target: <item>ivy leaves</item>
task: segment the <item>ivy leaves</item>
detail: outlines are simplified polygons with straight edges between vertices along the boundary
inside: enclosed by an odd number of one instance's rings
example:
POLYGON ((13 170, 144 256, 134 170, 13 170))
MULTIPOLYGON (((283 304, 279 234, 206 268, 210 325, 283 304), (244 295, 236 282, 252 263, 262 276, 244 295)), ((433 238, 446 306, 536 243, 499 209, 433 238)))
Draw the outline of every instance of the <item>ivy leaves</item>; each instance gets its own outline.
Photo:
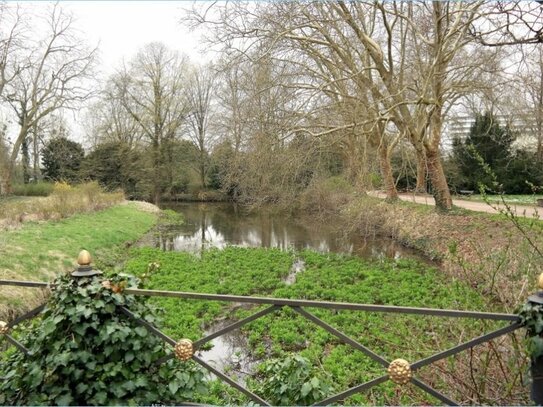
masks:
POLYGON ((539 304, 528 302, 520 309, 519 314, 522 324, 527 328, 528 344, 529 350, 533 359, 543 356, 543 304, 539 304))
MULTIPOLYGON (((30 351, 30 355, 26 356, 19 352, 11 354, 0 366, 0 377, 7 379, 0 382, 0 404, 61 405, 101 405, 122 404, 126 405, 176 403, 193 399, 195 393, 205 392, 204 372, 192 362, 182 364, 174 359, 157 367, 154 362, 170 351, 163 342, 134 321, 117 311, 119 306, 125 306, 144 320, 155 324, 155 317, 142 298, 121 294, 105 287, 99 277, 73 279, 66 276, 58 279, 47 306, 44 310, 41 319, 33 322, 20 339, 30 351)), ((137 280, 131 276, 120 275, 109 278, 114 286, 136 286, 137 280)))

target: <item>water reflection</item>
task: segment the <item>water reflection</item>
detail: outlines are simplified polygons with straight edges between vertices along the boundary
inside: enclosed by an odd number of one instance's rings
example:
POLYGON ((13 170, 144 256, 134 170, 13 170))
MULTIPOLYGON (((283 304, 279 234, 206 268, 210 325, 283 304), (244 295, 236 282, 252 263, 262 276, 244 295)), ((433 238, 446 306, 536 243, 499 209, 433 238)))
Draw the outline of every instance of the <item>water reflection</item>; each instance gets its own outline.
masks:
POLYGON ((312 249, 323 253, 330 252, 353 254, 367 258, 382 258, 419 257, 416 253, 405 248, 389 239, 371 238, 362 238, 358 236, 347 236, 332 225, 325 225, 308 217, 280 215, 265 211, 247 213, 242 207, 227 203, 184 203, 174 204, 170 203, 163 206, 181 213, 184 218, 184 222, 159 231, 149 236, 140 244, 159 248, 163 250, 186 251, 197 254, 209 248, 223 248, 229 244, 244 247, 271 247, 283 250, 294 249, 312 249))

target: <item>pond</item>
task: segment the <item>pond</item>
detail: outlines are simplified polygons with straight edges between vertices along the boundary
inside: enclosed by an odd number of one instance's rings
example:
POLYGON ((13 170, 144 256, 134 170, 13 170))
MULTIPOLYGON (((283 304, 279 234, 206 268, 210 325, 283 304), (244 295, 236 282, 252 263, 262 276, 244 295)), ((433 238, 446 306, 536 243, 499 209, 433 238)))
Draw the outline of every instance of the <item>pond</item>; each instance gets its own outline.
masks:
POLYGON ((300 249, 310 249, 323 252, 345 253, 371 259, 392 258, 413 258, 423 260, 418 252, 405 248, 391 239, 375 237, 362 237, 358 235, 348 234, 341 230, 338 224, 325 224, 307 215, 283 215, 264 210, 247 212, 243 207, 230 203, 164 203, 161 209, 171 209, 182 214, 184 219, 182 224, 169 226, 166 230, 154 231, 141 241, 140 245, 155 247, 164 250, 185 251, 197 254, 208 248, 223 248, 229 245, 253 247, 278 248, 282 250, 300 249))
MULTIPOLYGON (((345 233, 340 226, 340 222, 330 222, 326 224, 306 215, 283 215, 264 210, 247 212, 243 207, 229 203, 164 203, 161 209, 171 209, 183 215, 184 221, 178 225, 174 225, 151 232, 139 242, 139 246, 149 246, 171 251, 187 251, 199 256, 208 248, 223 248, 229 245, 248 247, 278 248, 282 250, 294 250, 310 249, 322 252, 346 253, 369 259, 389 259, 410 258, 425 261, 416 251, 405 248, 391 239, 375 237, 366 237, 345 233)), ((238 329, 211 341, 213 348, 199 353, 200 357, 220 370, 231 370, 242 382, 250 374, 258 360, 254 360, 247 352, 247 340, 238 329)), ((303 260, 297 259, 292 266, 291 273, 285 278, 285 284, 295 284, 297 274, 304 271, 303 260)), ((206 334, 212 333, 236 321, 226 319, 204 328, 206 334)))

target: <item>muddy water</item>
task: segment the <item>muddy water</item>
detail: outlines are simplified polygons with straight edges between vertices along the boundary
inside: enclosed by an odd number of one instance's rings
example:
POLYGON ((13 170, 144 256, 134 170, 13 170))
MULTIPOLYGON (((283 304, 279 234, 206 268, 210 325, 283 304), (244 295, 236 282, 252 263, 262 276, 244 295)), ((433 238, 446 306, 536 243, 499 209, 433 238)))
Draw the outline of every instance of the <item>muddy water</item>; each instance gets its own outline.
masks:
MULTIPOLYGON (((310 249, 322 252, 346 253, 370 259, 388 259, 409 258, 422 259, 416 252, 405 248, 390 239, 376 238, 366 238, 345 234, 338 225, 324 224, 306 216, 286 216, 263 211, 249 213, 242 208, 233 204, 221 203, 185 203, 175 204, 169 203, 163 205, 163 209, 171 209, 183 214, 184 223, 148 234, 139 244, 171 251, 186 251, 198 255, 208 248, 223 248, 229 245, 248 247, 278 248, 282 250, 297 249, 310 249)), ((248 352, 247 340, 238 330, 212 340, 213 349, 199 353, 202 358, 222 371, 226 369, 235 374, 241 382, 253 371, 257 360, 252 359, 248 352)), ((294 284, 298 274, 303 273, 305 266, 300 258, 293 263, 290 273, 285 279, 285 284, 294 284)), ((236 321, 222 319, 206 329, 205 334, 210 334, 236 321)))

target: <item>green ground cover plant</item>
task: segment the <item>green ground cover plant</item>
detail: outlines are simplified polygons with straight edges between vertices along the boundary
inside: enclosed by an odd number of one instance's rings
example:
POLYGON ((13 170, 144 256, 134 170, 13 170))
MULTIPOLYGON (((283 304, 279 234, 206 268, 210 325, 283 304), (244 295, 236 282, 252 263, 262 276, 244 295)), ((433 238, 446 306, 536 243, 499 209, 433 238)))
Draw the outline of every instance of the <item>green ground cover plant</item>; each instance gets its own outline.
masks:
MULTIPOLYGON (((100 276, 75 278, 66 275, 54 280, 55 287, 41 316, 15 333, 29 351, 28 355, 18 352, 0 354, 0 405, 139 405, 176 404, 193 399, 195 392, 205 393, 204 372, 201 368, 171 360, 157 367, 154 362, 172 351, 161 340, 150 334, 146 329, 118 311, 118 307, 126 307, 147 323, 160 324, 144 298, 116 293, 100 276)), ((111 285, 125 284, 129 287, 137 287, 137 279, 124 275, 111 275, 106 277, 111 285)))
MULTIPOLYGON (((48 280, 53 276, 73 268, 77 255, 81 249, 88 249, 96 259, 108 258, 110 252, 120 245, 136 240, 152 227, 157 222, 157 215, 140 210, 136 205, 129 204, 112 207, 96 212, 78 214, 68 218, 56 221, 24 223, 19 229, 0 232, 0 278, 26 280, 48 280)), ((0 319, 5 319, 9 312, 18 312, 31 306, 36 299, 37 291, 28 289, 0 288, 0 319)))
MULTIPOLYGON (((447 280, 435 269, 413 261, 368 262, 359 258, 335 254, 322 254, 310 251, 286 252, 273 249, 252 249, 229 247, 222 251, 216 250, 205 251, 200 259, 186 253, 166 252, 146 248, 133 251, 133 258, 127 264, 126 271, 139 275, 146 273, 149 263, 156 262, 161 267, 146 278, 146 287, 155 289, 248 295, 394 305, 477 310, 488 310, 486 298, 472 288, 456 280, 447 280), (285 280, 295 259, 303 259, 306 269, 298 275, 294 284, 286 285, 285 280)), ((294 352, 307 359, 315 370, 310 374, 338 391, 382 374, 383 368, 362 354, 343 344, 327 332, 288 309, 283 310, 253 322, 242 329, 247 337, 250 355, 259 359, 284 358, 294 352)), ((459 339, 471 335, 475 336, 495 327, 495 323, 482 321, 316 309, 309 309, 310 312, 391 360, 400 357, 414 361, 458 343, 459 339)), ((250 309, 215 302, 172 299, 152 299, 155 304, 164 309, 165 330, 171 337, 197 339, 218 318, 238 319, 256 312, 260 307, 250 309)), ((421 394, 411 386, 401 389, 389 382, 368 393, 354 396, 346 400, 345 404, 406 404, 419 403, 436 404, 437 400, 421 394)), ((248 402, 242 397, 214 383, 212 394, 199 401, 219 404, 248 402)), ((420 374, 438 387, 448 386, 447 377, 427 369, 420 374)), ((257 378, 248 384, 255 389, 264 389, 263 383, 271 383, 266 368, 257 371, 257 378)), ((444 367, 462 370, 465 361, 455 359, 444 362, 444 367)), ((299 404, 299 394, 292 399, 292 404, 299 404)), ((268 395, 275 392, 267 388, 268 395)))

